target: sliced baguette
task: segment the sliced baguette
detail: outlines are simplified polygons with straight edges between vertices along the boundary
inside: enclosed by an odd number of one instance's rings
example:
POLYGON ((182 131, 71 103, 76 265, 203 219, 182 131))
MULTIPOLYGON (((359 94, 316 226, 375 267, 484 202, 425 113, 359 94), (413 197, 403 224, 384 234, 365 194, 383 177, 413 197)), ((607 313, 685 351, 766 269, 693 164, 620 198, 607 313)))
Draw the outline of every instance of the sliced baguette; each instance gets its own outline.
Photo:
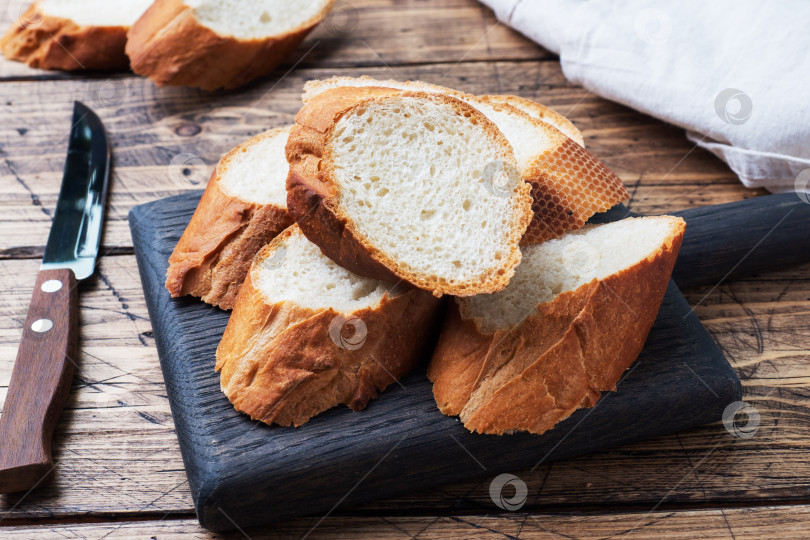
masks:
POLYGON ((7 59, 24 62, 31 67, 46 69, 73 70, 96 70, 125 69, 130 65, 125 53, 126 35, 129 28, 151 4, 153 0, 129 0, 125 2, 112 2, 108 0, 37 0, 25 11, 0 40, 0 49, 7 59))
POLYGON ((222 88, 230 89, 241 86, 256 78, 270 73, 291 53, 313 28, 323 20, 331 8, 333 0, 157 0, 130 30, 126 50, 134 73, 151 78, 157 85, 181 85, 198 87, 210 91, 222 88))
POLYGON ((459 415, 466 428, 479 433, 498 434, 522 431, 541 434, 580 408, 594 406, 603 391, 614 390, 621 375, 638 356, 655 319, 679 250, 686 224, 679 218, 663 216, 631 219, 598 226, 590 226, 539 245, 524 247, 523 260, 508 288, 498 293, 457 300, 451 307, 428 370, 439 410, 448 415, 459 415))
POLYGON ((494 103, 509 105, 523 112, 536 119, 551 125, 584 147, 584 140, 580 131, 568 118, 541 104, 525 98, 511 95, 492 95, 476 96, 444 87, 421 81, 413 81, 379 80, 366 76, 356 78, 336 76, 328 79, 307 81, 302 98, 304 104, 311 98, 326 90, 342 86, 375 86, 388 87, 406 90, 434 92, 452 95, 460 99, 469 98, 481 98, 494 103))
POLYGON ((582 134, 578 128, 566 117, 552 109, 534 101, 514 95, 487 95, 483 97, 495 103, 507 104, 527 114, 531 117, 551 125, 576 142, 581 146, 585 147, 584 139, 582 134))
POLYGON ((215 170, 193 216, 170 258, 166 286, 173 298, 189 294, 202 298, 206 302, 227 310, 233 307, 238 291, 257 252, 293 222, 287 211, 285 183, 288 169, 284 150, 292 125, 258 135, 238 146, 221 159, 215 170))
POLYGON ((535 244, 562 235, 565 231, 579 229, 593 214, 607 210, 629 196, 621 180, 603 164, 583 148, 579 132, 564 117, 528 100, 511 96, 477 96, 422 82, 378 81, 367 77, 353 78, 338 77, 321 81, 311 81, 306 84, 303 99, 305 104, 324 92, 341 87, 382 87, 438 93, 453 96, 477 108, 501 130, 513 147, 523 179, 531 185, 534 217, 522 240, 523 245, 535 244), (576 135, 575 141, 567 136, 568 131, 576 135))
POLYGON ((303 236, 297 226, 291 226, 259 252, 243 285, 217 353, 216 370, 221 373, 221 388, 236 409, 268 424, 300 426, 315 415, 342 403, 355 411, 363 409, 369 400, 415 367, 434 324, 439 301, 427 292, 357 276, 334 264, 303 236))
POLYGON ((437 295, 448 294, 463 296, 500 290, 506 286, 520 259, 519 241, 532 216, 528 184, 522 182, 516 169, 512 148, 497 128, 476 109, 452 97, 435 93, 407 92, 385 88, 340 88, 323 93, 308 102, 299 112, 286 149, 290 172, 287 183, 289 211, 305 235, 333 260, 353 272, 376 279, 403 280, 437 295))

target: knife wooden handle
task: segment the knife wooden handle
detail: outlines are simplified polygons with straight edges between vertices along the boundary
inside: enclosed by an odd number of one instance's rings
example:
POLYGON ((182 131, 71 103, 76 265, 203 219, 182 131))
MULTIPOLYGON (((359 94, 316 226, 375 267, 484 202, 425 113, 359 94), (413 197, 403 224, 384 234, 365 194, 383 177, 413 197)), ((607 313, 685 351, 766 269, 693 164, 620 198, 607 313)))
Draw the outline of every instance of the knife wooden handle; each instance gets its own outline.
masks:
POLYGON ((0 493, 9 493, 32 489, 48 480, 53 469, 51 450, 51 439, 59 416, 70 389, 77 349, 77 327, 78 305, 75 276, 70 269, 41 270, 36 282, 6 399, 0 417, 0 493))
POLYGON ((687 224, 684 239, 672 277, 681 289, 702 286, 712 286, 739 276, 782 269, 810 261, 810 205, 807 199, 793 192, 752 198, 732 203, 690 209, 673 213, 684 218, 687 224))

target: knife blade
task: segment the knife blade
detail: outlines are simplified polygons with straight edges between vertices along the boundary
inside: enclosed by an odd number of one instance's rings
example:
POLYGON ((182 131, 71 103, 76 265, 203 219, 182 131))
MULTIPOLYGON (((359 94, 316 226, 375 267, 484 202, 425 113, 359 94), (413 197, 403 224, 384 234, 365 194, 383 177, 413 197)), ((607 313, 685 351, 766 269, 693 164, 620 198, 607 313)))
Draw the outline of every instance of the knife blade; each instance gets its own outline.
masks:
POLYGON ((33 489, 50 478, 55 467, 51 454, 51 441, 57 421, 69 392, 75 365, 77 346, 78 301, 76 283, 93 275, 100 244, 110 165, 110 148, 102 123, 95 113, 79 101, 75 102, 62 184, 41 267, 37 277, 0 421, 0 494, 33 489))

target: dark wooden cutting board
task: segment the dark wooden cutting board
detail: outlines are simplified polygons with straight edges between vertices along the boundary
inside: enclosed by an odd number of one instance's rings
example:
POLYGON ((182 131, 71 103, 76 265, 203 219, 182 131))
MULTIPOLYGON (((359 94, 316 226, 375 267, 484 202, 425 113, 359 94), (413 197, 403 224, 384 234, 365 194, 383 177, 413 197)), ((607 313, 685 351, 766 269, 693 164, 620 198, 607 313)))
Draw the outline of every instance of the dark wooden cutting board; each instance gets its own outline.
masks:
MULTIPOLYGON (((302 515, 325 515, 336 509, 447 483, 478 478, 493 478, 500 472, 518 470, 720 420, 725 406, 740 399, 741 387, 738 378, 672 281, 643 352, 619 384, 618 392, 606 394, 595 408, 579 411, 544 435, 489 436, 470 434, 458 420, 438 413, 423 366, 390 388, 359 414, 340 406, 320 415, 300 428, 268 427, 236 412, 219 389, 219 376, 214 370, 215 350, 230 315, 192 298, 172 299, 163 287, 169 256, 193 213, 200 195, 199 191, 135 207, 130 214, 130 224, 144 290, 189 483, 201 525, 213 530, 226 530, 302 515)), ((687 234, 675 274, 692 284, 713 284, 733 270, 735 274, 776 264, 778 252, 795 251, 790 237, 803 232, 804 226, 774 224, 793 202, 771 195, 769 203, 744 202, 724 205, 714 212, 686 211, 687 234), (739 240, 718 241, 713 231, 720 225, 739 240), (767 260, 742 254, 757 241, 767 260)), ((628 214, 621 206, 599 218, 612 221, 628 214)), ((807 208, 797 207, 806 218, 807 208)))

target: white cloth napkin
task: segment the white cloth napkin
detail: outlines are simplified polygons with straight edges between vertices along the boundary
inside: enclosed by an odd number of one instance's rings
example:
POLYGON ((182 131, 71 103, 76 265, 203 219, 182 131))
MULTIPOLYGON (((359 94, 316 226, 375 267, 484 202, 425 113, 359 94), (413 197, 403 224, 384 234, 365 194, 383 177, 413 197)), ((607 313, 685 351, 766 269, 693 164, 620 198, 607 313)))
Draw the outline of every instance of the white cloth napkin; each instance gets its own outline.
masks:
POLYGON ((619 2, 587 0, 481 0, 495 11, 499 19, 559 55, 565 77, 597 94, 685 128, 689 139, 726 161, 747 187, 763 187, 775 192, 794 190, 807 192, 810 184, 810 2, 806 0, 677 0, 630 0, 619 2))

